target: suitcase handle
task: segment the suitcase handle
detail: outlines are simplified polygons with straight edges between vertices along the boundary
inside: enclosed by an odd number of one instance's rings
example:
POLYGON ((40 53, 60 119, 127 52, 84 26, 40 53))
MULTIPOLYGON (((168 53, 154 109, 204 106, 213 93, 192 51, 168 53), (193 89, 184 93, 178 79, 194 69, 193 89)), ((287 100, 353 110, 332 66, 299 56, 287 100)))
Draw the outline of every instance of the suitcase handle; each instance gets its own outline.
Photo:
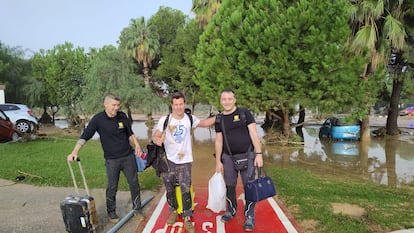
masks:
MULTIPOLYGON (((87 195, 90 196, 90 195, 86 180, 83 170, 80 160, 79 156, 76 160, 79 166, 80 171, 84 185, 87 195)), ((74 185, 76 193, 79 194, 79 192, 75 177, 72 167, 72 166, 70 161, 67 161, 71 175, 74 185)))

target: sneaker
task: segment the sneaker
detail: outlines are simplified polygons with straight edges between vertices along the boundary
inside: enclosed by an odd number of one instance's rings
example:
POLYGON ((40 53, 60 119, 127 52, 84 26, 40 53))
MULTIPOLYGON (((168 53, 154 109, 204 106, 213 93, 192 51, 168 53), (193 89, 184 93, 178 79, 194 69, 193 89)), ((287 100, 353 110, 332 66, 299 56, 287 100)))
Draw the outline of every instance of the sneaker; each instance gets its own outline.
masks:
POLYGON ((231 212, 225 212, 224 215, 221 216, 221 220, 224 224, 225 223, 231 220, 234 216, 231 212))
POLYGON ((247 231, 253 231, 254 225, 254 218, 249 216, 245 218, 247 219, 246 220, 244 224, 244 230, 247 231))
POLYGON ((172 226, 176 221, 178 217, 178 215, 176 211, 172 211, 174 212, 170 212, 169 217, 167 219, 167 224, 168 226, 172 226))
POLYGON ((120 219, 119 219, 118 215, 114 212, 109 212, 111 213, 108 213, 109 222, 114 223, 118 223, 120 219))
POLYGON ((195 228, 192 222, 190 221, 192 220, 185 220, 184 223, 184 228, 186 231, 186 233, 193 233, 197 232, 195 230, 195 228))

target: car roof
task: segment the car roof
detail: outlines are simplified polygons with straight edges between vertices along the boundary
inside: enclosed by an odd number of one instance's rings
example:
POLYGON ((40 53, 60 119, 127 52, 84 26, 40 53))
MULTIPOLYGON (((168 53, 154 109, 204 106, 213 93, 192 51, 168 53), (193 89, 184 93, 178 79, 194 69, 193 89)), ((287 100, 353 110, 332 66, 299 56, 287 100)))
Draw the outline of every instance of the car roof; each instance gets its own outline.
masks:
POLYGON ((12 105, 23 106, 27 106, 27 105, 19 103, 3 103, 5 104, 0 104, 1 105, 12 105))
MULTIPOLYGON (((5 106, 3 107, 11 106, 9 107, 16 106, 20 108, 28 108, 28 106, 23 104, 7 103, 3 103, 5 104, 0 104, 0 106, 5 106)), ((9 109, 1 108, 4 110, 8 110, 9 109)), ((15 110, 13 109, 12 109, 10 110, 15 110)))

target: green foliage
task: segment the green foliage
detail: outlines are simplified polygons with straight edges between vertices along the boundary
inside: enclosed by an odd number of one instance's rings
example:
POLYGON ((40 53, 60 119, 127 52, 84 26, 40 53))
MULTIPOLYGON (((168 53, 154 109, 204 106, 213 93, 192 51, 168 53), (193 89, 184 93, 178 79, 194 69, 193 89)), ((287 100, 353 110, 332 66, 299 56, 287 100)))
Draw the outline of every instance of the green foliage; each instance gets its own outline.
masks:
MULTIPOLYGON (((395 64, 389 64, 389 59, 392 52, 404 52, 407 48, 407 39, 411 40, 406 33, 413 25, 408 23, 407 19, 412 19, 412 14, 409 9, 412 5, 411 1, 374 1, 362 0, 360 1, 349 1, 349 10, 350 26, 352 30, 350 37, 351 48, 358 54, 364 54, 370 58, 362 75, 365 79, 369 79, 382 76, 384 82, 387 82, 388 77, 393 78, 391 97, 388 106, 389 106, 387 126, 386 125, 387 133, 393 135, 398 133, 397 127, 398 109, 404 79, 408 75, 401 75, 403 68, 399 61, 395 64), (389 76, 378 75, 379 72, 381 74, 386 71, 389 72, 389 76)), ((366 93, 368 97, 377 96, 376 92, 371 90, 366 93)), ((368 100, 366 103, 367 107, 373 102, 368 100)))
POLYGON ((187 102, 193 106, 197 103, 202 103, 206 100, 198 93, 200 88, 193 82, 191 78, 194 74, 194 59, 191 59, 195 53, 202 30, 197 25, 194 19, 187 22, 188 20, 182 12, 161 7, 157 13, 150 18, 149 23, 150 24, 155 26, 160 37, 161 55, 160 61, 161 61, 153 72, 154 78, 160 85, 165 84, 167 85, 168 92, 172 92, 174 90, 179 90, 185 94, 187 98, 187 102))
POLYGON ((356 106, 358 99, 363 98, 363 91, 359 92, 363 86, 359 81, 359 73, 362 67, 362 58, 350 55, 344 46, 349 33, 346 14, 343 1, 299 1, 289 6, 283 6, 280 2, 272 0, 246 1, 224 1, 221 9, 202 36, 197 52, 195 81, 209 100, 217 105, 217 97, 220 90, 226 87, 234 89, 238 97, 238 103, 249 107, 256 112, 277 107, 285 111, 299 102, 306 107, 319 106, 321 111, 337 110, 344 106, 350 109, 356 106))
POLYGON ((180 75, 177 67, 182 64, 183 60, 182 57, 182 53, 175 45, 175 41, 177 36, 178 30, 182 30, 185 26, 185 17, 183 13, 179 11, 161 7, 156 14, 153 15, 149 20, 149 24, 153 26, 158 34, 160 35, 160 57, 159 61, 156 65, 154 72, 153 70, 154 80, 161 85, 166 84, 170 91, 175 89, 172 83, 175 80, 180 80, 180 75))
POLYGON ((152 15, 148 21, 148 25, 153 25, 155 29, 159 36, 159 43, 161 47, 161 52, 166 46, 165 50, 172 46, 172 42, 176 39, 177 30, 184 27, 186 21, 186 17, 180 10, 176 10, 169 7, 163 7, 161 6, 157 12, 153 15, 152 15))
POLYGON ((133 58, 139 63, 143 65, 143 70, 145 86, 149 88, 152 81, 150 73, 150 67, 152 66, 152 62, 156 59, 160 52, 159 35, 157 32, 155 27, 146 23, 144 17, 135 19, 131 19, 130 25, 122 30, 119 39, 120 48, 126 51, 129 56, 133 58))
POLYGON ((195 61, 194 57, 199 42, 199 38, 202 33, 202 31, 197 25, 195 20, 191 20, 184 29, 178 30, 176 39, 173 45, 176 49, 177 53, 179 53, 181 57, 181 63, 177 67, 180 77, 178 80, 173 80, 172 84, 176 89, 181 90, 185 93, 190 102, 193 106, 198 103, 207 103, 205 96, 199 92, 199 86, 194 82, 192 78, 195 74, 195 61))
POLYGON ((182 91, 186 96, 188 101, 191 105, 195 105, 197 103, 206 103, 205 99, 199 92, 199 88, 192 79, 195 70, 194 61, 195 63, 194 56, 198 43, 198 39, 202 32, 197 26, 195 21, 192 20, 182 28, 178 28, 176 34, 176 38, 168 45, 167 49, 163 49, 162 62, 154 73, 154 78, 167 84, 169 91, 178 90, 182 91))
POLYGON ((39 104, 33 100, 30 96, 30 92, 28 84, 31 84, 33 79, 31 76, 31 69, 30 60, 24 59, 24 51, 17 47, 11 48, 6 45, 2 44, 0 40, 0 85, 5 85, 6 102, 24 103, 31 107, 39 104))
POLYGON ((84 112, 89 114, 94 113, 103 109, 103 98, 106 94, 111 93, 118 95, 122 101, 122 105, 139 111, 145 113, 149 113, 153 110, 158 108, 160 100, 144 87, 142 76, 138 75, 134 72, 135 64, 131 58, 127 57, 124 50, 120 50, 112 46, 106 46, 96 52, 86 75, 86 80, 82 96, 84 96, 82 101, 84 112))
POLYGON ((155 59, 159 52, 159 36, 154 26, 148 25, 145 21, 144 17, 135 19, 131 19, 130 25, 122 30, 119 39, 120 48, 125 49, 129 55, 140 63, 145 62, 151 63, 152 60, 155 59))
POLYGON ((192 12, 196 14, 196 18, 195 19, 200 28, 201 28, 205 29, 212 18, 217 12, 219 10, 222 0, 193 0, 192 3, 192 12))
POLYGON ((82 47, 74 48, 71 43, 66 42, 65 44, 56 46, 50 50, 40 50, 40 52, 35 54, 32 60, 32 68, 33 75, 40 81, 45 93, 42 92, 42 95, 47 96, 48 102, 53 105, 64 106, 69 107, 70 116, 76 116, 79 110, 77 105, 82 96, 81 94, 83 86, 85 82, 85 72, 89 66, 89 61, 82 47))

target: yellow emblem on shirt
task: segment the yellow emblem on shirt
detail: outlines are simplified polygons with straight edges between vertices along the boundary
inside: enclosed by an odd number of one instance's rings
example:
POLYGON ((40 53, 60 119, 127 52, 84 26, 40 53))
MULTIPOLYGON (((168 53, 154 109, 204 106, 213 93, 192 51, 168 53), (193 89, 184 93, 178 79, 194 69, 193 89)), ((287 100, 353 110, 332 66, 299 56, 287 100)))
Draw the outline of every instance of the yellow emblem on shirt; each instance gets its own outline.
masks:
POLYGON ((234 120, 232 121, 239 121, 240 120, 239 115, 234 115, 234 120))
POLYGON ((118 127, 121 128, 119 129, 124 128, 123 122, 118 122, 118 127))

